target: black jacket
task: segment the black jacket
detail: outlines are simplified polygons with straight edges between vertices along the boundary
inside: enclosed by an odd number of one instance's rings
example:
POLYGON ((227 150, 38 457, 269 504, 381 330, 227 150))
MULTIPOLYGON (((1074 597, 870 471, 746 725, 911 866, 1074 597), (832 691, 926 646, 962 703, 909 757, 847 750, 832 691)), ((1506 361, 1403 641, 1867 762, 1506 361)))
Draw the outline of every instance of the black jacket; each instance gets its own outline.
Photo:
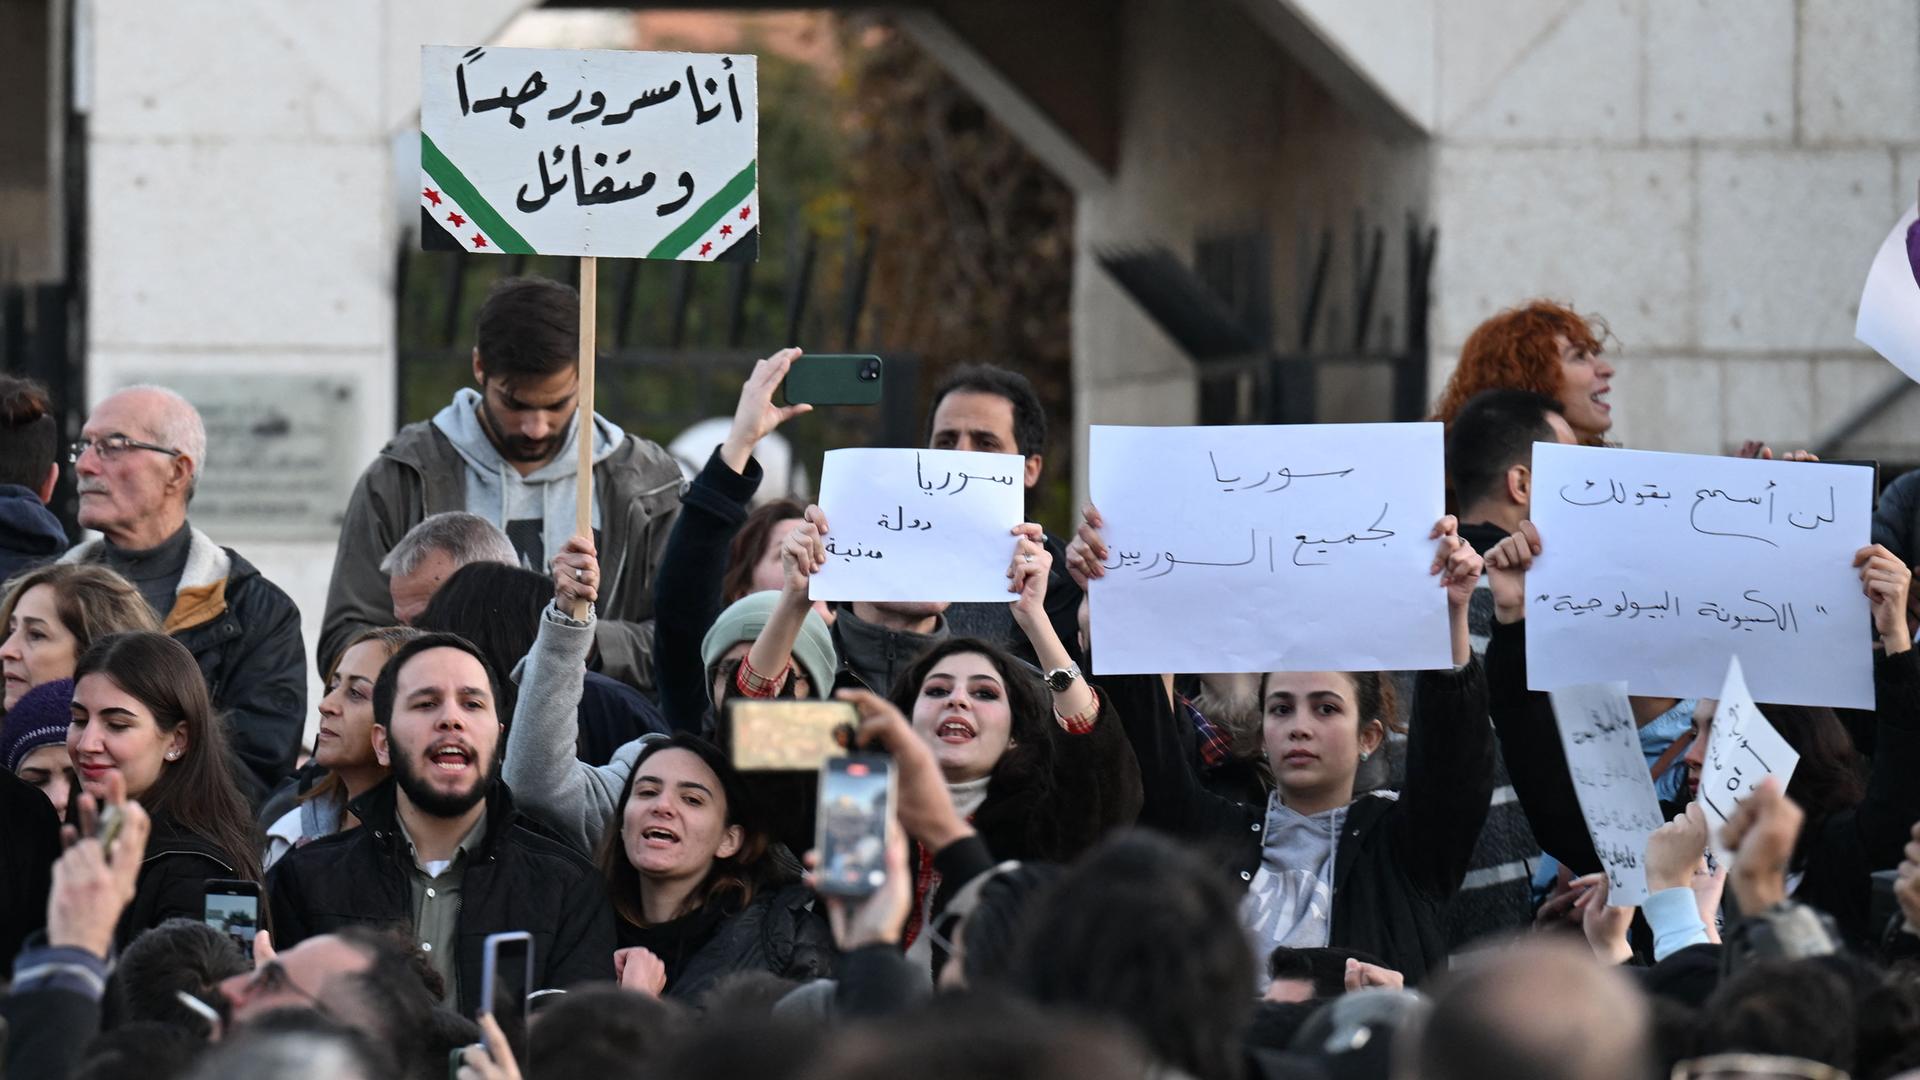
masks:
POLYGON ((51 803, 41 791, 0 767, 0 971, 11 971, 12 961, 29 934, 45 926, 52 866, 60 854, 59 821, 51 803))
POLYGON ((25 570, 57 559, 68 547, 67 536, 57 517, 52 514, 33 491, 18 485, 0 484, 0 581, 8 580, 25 570))
MULTIPOLYGON (((660 957, 671 973, 663 995, 691 1003, 729 976, 744 972, 766 972, 787 979, 804 982, 832 975, 836 954, 829 926, 810 889, 798 883, 762 889, 744 909, 726 916, 696 939, 681 938, 678 945, 687 954, 660 957)), ((643 929, 622 924, 619 934, 620 943, 658 948, 643 929)))
POLYGON ((306 661, 298 608, 287 594, 231 549, 224 549, 232 562, 225 588, 226 609, 210 621, 172 631, 172 635, 192 652, 205 677, 214 707, 227 721, 231 745, 242 766, 234 774, 250 805, 257 807, 271 790, 293 773, 304 727, 306 707, 306 661))
MULTIPOLYGON (((483 938, 494 932, 522 930, 533 935, 536 987, 557 988, 613 977, 614 917, 597 872, 585 857, 535 827, 515 811, 505 784, 497 784, 489 799, 486 834, 463 875, 458 931, 459 1012, 472 1016, 481 998, 483 938)), ((391 779, 350 804, 363 826, 294 848, 276 864, 268 877, 276 947, 283 947, 351 925, 411 926, 414 917, 408 873, 411 855, 397 822, 397 788, 391 779)))
POLYGON ((135 937, 171 918, 188 918, 199 922, 204 916, 204 891, 208 880, 244 878, 247 873, 211 842, 174 824, 170 818, 158 815, 154 818, 133 901, 120 918, 115 935, 116 949, 124 950, 135 937))
MULTIPOLYGON (((1487 717, 1485 670, 1477 658, 1458 671, 1420 671, 1415 711, 1410 723, 1406 782, 1398 800, 1367 794, 1351 803, 1336 854, 1329 945, 1372 953, 1385 966, 1402 972, 1410 986, 1444 967, 1447 955, 1447 905, 1464 877, 1491 799, 1494 741, 1487 717)), ((1111 694, 1139 762, 1145 793, 1139 824, 1217 845, 1239 887, 1246 888, 1262 864, 1266 805, 1240 803, 1209 793, 1190 765, 1190 740, 1156 676, 1100 679, 1102 692, 1111 694)))
MULTIPOLYGON (((1792 865, 1804 875, 1793 897, 1832 916, 1849 942, 1861 947, 1872 943, 1879 929, 1870 925, 1871 872, 1898 866, 1912 825, 1920 814, 1920 698, 1920 648, 1891 657, 1875 656, 1875 675, 1878 724, 1866 796, 1859 804, 1805 820, 1792 865)), ((1547 694, 1527 690, 1525 621, 1494 627, 1487 657, 1493 717, 1519 798, 1545 851, 1579 874, 1602 869, 1582 817, 1547 694)), ((1684 801, 1662 804, 1664 817, 1684 811, 1684 801)))
POLYGON ((661 712, 674 730, 702 733, 708 714, 710 693, 701 651, 702 640, 723 609, 722 584, 732 540, 747 516, 749 502, 763 479, 760 465, 750 458, 745 474, 735 474, 722 460, 717 449, 683 494, 681 508, 666 542, 654 586, 655 606, 653 652, 655 680, 661 712))

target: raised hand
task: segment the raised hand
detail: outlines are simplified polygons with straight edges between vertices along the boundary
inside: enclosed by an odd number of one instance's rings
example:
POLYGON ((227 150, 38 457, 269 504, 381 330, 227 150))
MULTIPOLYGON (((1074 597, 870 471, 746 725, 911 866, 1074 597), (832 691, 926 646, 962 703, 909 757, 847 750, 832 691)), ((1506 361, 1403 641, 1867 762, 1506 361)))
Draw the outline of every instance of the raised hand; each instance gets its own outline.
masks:
POLYGON ((1907 618, 1907 609, 1912 573, 1911 569, 1882 544, 1872 544, 1855 553, 1853 564, 1859 570, 1864 592, 1870 601, 1872 616, 1887 656, 1907 651, 1913 646, 1907 618))
POLYGON ((594 603, 597 599, 597 587, 600 582, 600 572, 592 537, 576 535, 570 539, 560 553, 552 559, 551 570, 555 586, 555 603, 558 608, 571 613, 577 604, 594 603))
POLYGON ((108 802, 121 816, 122 823, 109 848, 92 836, 77 838, 55 864, 47 912, 47 936, 49 945, 77 947, 103 959, 109 956, 119 918, 134 898, 150 830, 150 818, 138 802, 124 797, 124 780, 116 770, 108 775, 108 802))
POLYGON ((816 505, 809 505, 805 510, 803 523, 790 531, 782 543, 783 592, 801 597, 807 596, 811 576, 825 566, 828 558, 823 539, 828 530, 828 523, 823 511, 816 505))
POLYGON ((1522 521, 1520 527, 1488 552, 1485 562, 1495 606, 1496 620, 1504 625, 1520 621, 1525 615, 1525 575, 1543 549, 1538 531, 1530 521, 1522 521))
POLYGON ((459 1080, 521 1080, 521 1075, 506 1037, 492 1014, 482 1014, 476 1019, 485 1041, 468 1046, 462 1053, 462 1063, 456 1074, 459 1080))
POLYGON ((896 825, 889 828, 886 843, 886 882, 864 899, 827 895, 821 896, 836 945, 844 953, 872 944, 897 946, 901 940, 906 920, 912 907, 913 879, 908 869, 907 842, 904 829, 896 825))
POLYGON ((1104 521, 1096 507, 1090 503, 1083 511, 1081 525, 1077 528, 1075 539, 1069 544, 1066 555, 1067 568, 1070 575, 1084 590, 1090 580, 1105 576, 1105 561, 1110 555, 1100 531, 1104 526, 1104 521))
POLYGON ((1606 873, 1600 872, 1576 879, 1572 884, 1583 892, 1574 903, 1574 909, 1580 913, 1582 930, 1596 956, 1604 963, 1619 964, 1630 960, 1633 952, 1626 938, 1636 909, 1629 907, 1613 907, 1608 905, 1609 883, 1606 873))
POLYGON ((1343 986, 1348 993, 1370 988, 1404 989, 1404 975, 1398 971, 1349 958, 1346 963, 1343 986))
POLYGON ((1920 823, 1916 823, 1910 831, 1910 842, 1904 847, 1903 860, 1898 868, 1894 893, 1904 918, 1904 930, 1908 933, 1920 935, 1920 823))
POLYGON ((1046 621, 1045 599, 1053 558, 1044 545, 1044 533, 1041 526, 1033 523, 1024 523, 1011 530, 1016 539, 1013 557, 1006 574, 1009 580, 1008 592, 1019 594, 1010 604, 1014 619, 1025 629, 1031 629, 1034 620, 1046 621))
POLYGON ((622 988, 632 990, 657 999, 663 991, 666 983, 666 973, 664 962, 654 953, 643 947, 630 947, 617 950, 614 955, 617 982, 622 988))
POLYGON ((1756 914, 1786 898, 1786 873, 1805 815, 1799 806, 1785 795, 1777 777, 1767 777, 1736 809, 1722 828, 1722 844, 1735 853, 1728 880, 1743 913, 1756 914))
POLYGON ((1458 520, 1451 514, 1438 520, 1430 533, 1430 539, 1437 541, 1436 555, 1430 567, 1430 575, 1443 575, 1441 584, 1447 590, 1450 607, 1460 609, 1467 607, 1484 568, 1484 561, 1468 542, 1458 535, 1458 520))
POLYGON ((1701 805, 1697 802, 1688 804, 1685 811, 1657 829, 1648 839, 1645 868, 1649 893, 1691 885, 1694 872, 1704 867, 1708 842, 1708 828, 1701 805))
POLYGON ((736 474, 743 474, 756 444, 787 420, 813 410, 810 404, 778 406, 773 403, 773 396, 801 351, 797 348, 787 348, 757 362, 742 388, 729 433, 720 449, 722 459, 736 474))

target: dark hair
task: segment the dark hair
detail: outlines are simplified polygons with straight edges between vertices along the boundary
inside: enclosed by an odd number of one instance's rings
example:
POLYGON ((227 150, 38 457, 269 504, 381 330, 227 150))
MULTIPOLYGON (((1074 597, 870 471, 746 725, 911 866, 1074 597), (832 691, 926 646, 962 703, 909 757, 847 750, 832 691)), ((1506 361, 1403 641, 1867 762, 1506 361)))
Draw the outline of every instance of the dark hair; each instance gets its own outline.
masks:
POLYGON ((494 670, 484 655, 471 643, 457 634, 440 632, 427 632, 407 642, 391 655, 376 680, 373 693, 374 720, 380 726, 390 728, 399 675, 408 662, 422 652, 440 648, 451 648, 469 655, 479 663, 487 677, 490 697, 495 705, 496 719, 499 715, 499 683, 494 670))
POLYGON ((744 836, 740 849, 730 856, 716 859, 704 882, 687 898, 687 912, 719 902, 736 911, 747 907, 757 891, 774 883, 779 872, 771 851, 771 838, 752 795, 726 754, 709 741, 681 731, 665 738, 648 738, 635 761, 599 847, 595 860, 616 914, 631 925, 646 926, 642 901, 643 881, 626 854, 623 835, 625 810, 646 762, 661 751, 677 749, 694 753, 719 778, 726 802, 726 824, 741 826, 744 836))
POLYGON ((211 1003, 216 998, 220 984, 229 977, 249 971, 252 966, 236 938, 193 918, 172 918, 140 934, 125 948, 109 980, 104 1002, 106 1028, 134 1021, 154 1021, 171 1024, 207 1036, 205 1019, 180 1003, 176 994, 182 991, 211 1003))
POLYGON ((39 493, 57 459, 58 426, 46 389, 34 380, 0 374, 0 483, 22 486, 39 493))
POLYGON ((542 1011, 529 1036, 531 1055, 542 1077, 593 1077, 599 1080, 638 1080, 649 1075, 649 1059, 686 1024, 682 1010, 671 1003, 616 986, 600 985, 573 990, 556 1004, 542 1011))
MULTIPOLYGON (((1153 1070, 1138 1041, 1093 1018, 1054 1015, 1015 1001, 970 993, 942 996, 934 1004, 907 1015, 852 1027, 834 1037, 803 1075, 809 1080, 894 1080, 903 1076, 921 1080, 975 1080, 984 1076, 1004 1080, 1136 1080, 1168 1074, 1166 1070, 1153 1070)), ((1222 1050, 1237 1057, 1238 1046, 1222 1050)))
POLYGON ((1705 1054, 1740 1052, 1792 1056, 1822 1062, 1850 1072, 1854 1067, 1856 990, 1849 979, 1821 958, 1814 959, 1761 961, 1743 968, 1722 983, 1707 1002, 1700 1051, 1705 1054))
POLYGON ((510 277, 494 283, 478 311, 476 342, 480 367, 487 376, 510 380, 548 377, 577 366, 579 341, 578 328, 580 297, 573 288, 549 279, 534 277, 510 277))
POLYGON ((981 988, 1004 981, 1014 962, 1021 929, 1035 899, 1064 875, 1064 867, 1048 862, 1024 863, 1020 866, 996 873, 981 886, 977 905, 967 916, 962 929, 962 969, 969 988, 981 988))
POLYGON ((95 641, 77 661, 74 678, 76 687, 86 675, 102 674, 151 712, 160 731, 170 733, 185 725, 189 736, 182 758, 167 765, 139 801, 156 821, 163 819, 211 844, 225 857, 235 876, 260 882, 259 849, 249 809, 232 774, 234 758, 225 724, 215 716, 202 672, 189 649, 164 633, 130 632, 107 635, 95 641))
POLYGON ((1445 456, 1447 476, 1459 505, 1463 508, 1504 488, 1505 478, 1511 466, 1529 464, 1534 441, 1554 441, 1554 431, 1546 415, 1564 413, 1564 406, 1554 398, 1530 390, 1496 389, 1482 392, 1466 402, 1447 430, 1445 456))
POLYGON ((1345 967, 1349 959, 1384 967, 1377 957, 1362 951, 1337 947, 1297 948, 1279 946, 1272 950, 1267 960, 1267 973, 1269 980, 1307 981, 1312 983, 1314 998, 1329 998, 1341 996, 1346 992, 1345 967))
POLYGON ((554 596, 554 583, 541 573, 516 566, 487 562, 464 565, 446 579, 413 624, 420 629, 457 635, 471 643, 499 678, 496 700, 499 719, 510 721, 517 698, 516 688, 509 677, 516 664, 530 652, 537 636, 541 612, 554 596))
MULTIPOLYGON (((1785 792, 1805 810, 1810 824, 1863 801, 1866 789, 1859 758, 1845 727, 1831 708, 1794 705, 1761 704, 1759 709, 1783 739, 1801 756, 1785 792)), ((1818 832, 1818 828, 1803 828, 1802 839, 1812 839, 1818 832)))
POLYGON ((338 1017, 343 1010, 360 1013, 342 1019, 369 1032, 380 1045, 390 1048, 407 1076, 436 1075, 444 1068, 446 1046, 432 1036, 446 1028, 437 1006, 447 989, 441 976, 410 939, 395 931, 381 931, 359 925, 336 930, 333 934, 369 958, 370 967, 341 981, 341 992, 328 991, 328 1008, 338 1017))
MULTIPOLYGON (((325 674, 323 686, 336 676, 341 659, 354 648, 369 641, 377 642, 384 646, 389 659, 402 645, 422 635, 423 630, 405 626, 369 627, 349 639, 334 656, 325 674)), ((337 795, 344 800, 347 786, 336 772, 329 771, 314 786, 296 796, 296 804, 331 798, 337 795)))
POLYGON ((164 1080, 187 1075, 197 1056, 206 1046, 204 1037, 195 1035, 194 1030, 156 1021, 138 1021, 105 1031, 88 1042, 81 1058, 67 1075, 70 1080, 164 1080))
POLYGON ((1040 897, 1028 917, 1010 976, 1014 988, 1039 1004, 1084 1012, 1125 1024, 1137 1034, 1160 1063, 1198 1077, 1233 1080, 1243 1074, 1240 1041, 1252 1011, 1255 968, 1239 919, 1237 898, 1208 861, 1163 836, 1145 831, 1126 831, 1101 842, 1040 897))
POLYGON ((1025 458, 1045 454, 1048 432, 1047 416, 1041 401, 1032 384, 1025 376, 993 365, 964 365, 951 371, 937 385, 933 392, 927 420, 927 436, 930 442, 934 434, 934 418, 943 400, 954 392, 982 393, 1002 397, 1012 405, 1014 449, 1025 458))
POLYGON ((782 522, 804 518, 805 508, 798 500, 782 497, 758 506, 751 511, 730 543, 727 564, 722 579, 722 605, 729 605, 754 591, 752 583, 753 574, 774 528, 782 522))

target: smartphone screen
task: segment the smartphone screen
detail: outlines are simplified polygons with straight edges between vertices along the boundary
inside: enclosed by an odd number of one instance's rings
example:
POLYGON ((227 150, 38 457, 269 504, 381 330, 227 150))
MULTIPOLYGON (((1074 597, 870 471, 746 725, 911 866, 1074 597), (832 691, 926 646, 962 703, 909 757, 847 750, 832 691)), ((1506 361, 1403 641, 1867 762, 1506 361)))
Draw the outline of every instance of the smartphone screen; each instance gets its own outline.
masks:
POLYGON ((851 703, 834 701, 754 700, 736 699, 728 703, 726 715, 726 737, 735 767, 744 771, 816 771, 828 760, 844 755, 853 730, 858 726, 858 716, 851 703))
POLYGON ((883 755, 860 754, 828 761, 822 770, 819 791, 816 886, 820 892, 843 896, 867 896, 886 883, 886 843, 888 823, 892 816, 893 792, 891 760, 883 755))
POLYGON ((255 933, 260 929, 260 887, 255 881, 216 879, 205 882, 203 898, 203 919, 207 925, 233 936, 248 956, 252 957, 255 933))
POLYGON ((526 1030, 527 1002, 534 989, 533 945, 530 935, 522 930, 491 934, 484 940, 481 992, 479 1014, 492 1014, 503 1031, 523 1075, 529 1075, 532 1067, 526 1056, 526 1030))

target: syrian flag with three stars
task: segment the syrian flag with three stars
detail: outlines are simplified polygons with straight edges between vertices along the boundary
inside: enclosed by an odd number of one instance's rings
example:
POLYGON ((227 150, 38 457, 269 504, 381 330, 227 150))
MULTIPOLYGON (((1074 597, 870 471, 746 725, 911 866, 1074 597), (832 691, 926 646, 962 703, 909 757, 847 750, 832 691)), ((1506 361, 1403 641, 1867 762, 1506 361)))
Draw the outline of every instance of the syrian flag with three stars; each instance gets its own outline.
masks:
POLYGON ((500 251, 495 238, 487 235, 488 231, 475 221, 454 195, 429 180, 423 184, 420 198, 422 247, 428 250, 459 250, 489 253, 500 251))
POLYGON ((736 203, 726 204, 719 214, 701 230, 679 258, 703 261, 756 261, 759 253, 757 187, 750 190, 736 203))

